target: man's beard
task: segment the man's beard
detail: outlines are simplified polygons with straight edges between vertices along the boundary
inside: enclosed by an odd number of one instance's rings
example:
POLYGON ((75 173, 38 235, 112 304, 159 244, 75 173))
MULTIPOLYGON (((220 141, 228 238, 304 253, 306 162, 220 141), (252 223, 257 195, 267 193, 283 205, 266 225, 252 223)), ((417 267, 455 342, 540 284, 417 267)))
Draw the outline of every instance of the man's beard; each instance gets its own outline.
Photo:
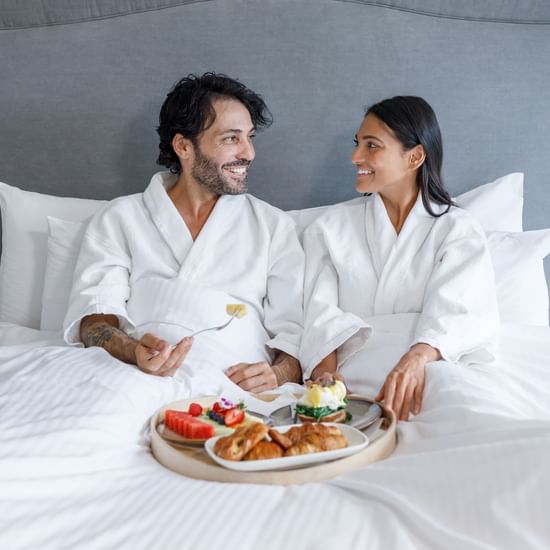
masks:
POLYGON ((218 195, 236 195, 246 193, 248 188, 246 177, 241 180, 232 180, 222 172, 224 168, 234 166, 244 166, 248 167, 252 162, 244 160, 224 164, 220 166, 206 155, 202 153, 198 145, 195 145, 195 160, 193 164, 191 173, 193 177, 201 186, 218 195))

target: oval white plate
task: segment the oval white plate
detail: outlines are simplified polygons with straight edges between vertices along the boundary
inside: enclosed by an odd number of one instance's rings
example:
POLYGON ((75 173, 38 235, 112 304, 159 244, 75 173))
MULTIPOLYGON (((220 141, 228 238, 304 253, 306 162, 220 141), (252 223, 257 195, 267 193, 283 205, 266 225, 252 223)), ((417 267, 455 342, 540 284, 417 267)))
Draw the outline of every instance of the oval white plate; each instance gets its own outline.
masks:
MULTIPOLYGON (((214 446, 216 442, 221 436, 212 437, 206 441, 204 446, 207 453, 216 463, 226 468, 238 471, 252 471, 281 470, 294 469, 304 467, 314 464, 333 460, 345 457, 359 452, 367 446, 369 442, 367 436, 360 431, 344 424, 333 424, 328 424, 338 426, 348 442, 348 446, 345 448, 296 456, 261 460, 239 461, 231 461, 225 460, 217 456, 214 452, 214 446)), ((283 433, 297 425, 293 424, 286 426, 280 426, 276 429, 283 433)))

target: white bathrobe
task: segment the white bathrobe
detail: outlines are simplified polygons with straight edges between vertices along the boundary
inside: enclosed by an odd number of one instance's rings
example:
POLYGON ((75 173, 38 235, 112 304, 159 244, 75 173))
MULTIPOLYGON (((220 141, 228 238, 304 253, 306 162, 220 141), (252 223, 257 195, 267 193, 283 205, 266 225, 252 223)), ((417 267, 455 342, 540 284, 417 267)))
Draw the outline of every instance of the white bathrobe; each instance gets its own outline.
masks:
POLYGON ((92 219, 85 234, 75 273, 69 308, 65 320, 65 338, 68 343, 78 343, 80 320, 86 315, 100 313, 117 315, 121 328, 139 339, 146 332, 153 332, 174 344, 193 331, 222 324, 229 319, 225 309, 228 303, 245 303, 249 314, 241 319, 236 319, 223 331, 198 334, 184 363, 192 369, 207 366, 224 369, 238 362, 272 361, 274 350, 280 350, 298 358, 303 318, 302 300, 304 259, 293 221, 282 211, 250 195, 221 196, 195 242, 166 191, 176 181, 170 173, 162 172, 155 175, 144 193, 113 200, 92 219))
MULTIPOLYGON (((346 202, 331 208, 308 227, 303 235, 306 255, 305 298, 305 323, 300 356, 306 379, 314 367, 333 350, 337 350, 338 366, 355 391, 366 390, 362 380, 371 377, 373 369, 384 370, 373 377, 377 380, 369 391, 376 391, 389 371, 408 348, 417 343, 426 343, 439 349, 444 361, 486 362, 494 360, 498 339, 499 322, 493 271, 485 235, 479 224, 464 211, 455 207, 439 218, 432 217, 424 208, 420 193, 398 236, 395 231, 380 196, 375 194, 346 202)), ((432 205, 436 212, 442 211, 442 206, 432 205)))

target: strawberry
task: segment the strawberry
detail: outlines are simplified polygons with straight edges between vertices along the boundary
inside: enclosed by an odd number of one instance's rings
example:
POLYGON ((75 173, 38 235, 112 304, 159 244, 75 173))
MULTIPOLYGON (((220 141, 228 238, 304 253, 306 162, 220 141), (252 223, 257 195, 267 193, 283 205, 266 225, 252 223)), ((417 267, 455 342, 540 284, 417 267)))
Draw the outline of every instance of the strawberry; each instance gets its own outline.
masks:
POLYGON ((237 407, 235 407, 226 411, 225 416, 225 425, 229 427, 235 426, 235 425, 239 424, 244 421, 245 417, 245 411, 237 407))
POLYGON ((201 415, 203 411, 203 409, 201 405, 197 403, 191 403, 188 409, 188 413, 192 415, 193 417, 197 417, 201 415))

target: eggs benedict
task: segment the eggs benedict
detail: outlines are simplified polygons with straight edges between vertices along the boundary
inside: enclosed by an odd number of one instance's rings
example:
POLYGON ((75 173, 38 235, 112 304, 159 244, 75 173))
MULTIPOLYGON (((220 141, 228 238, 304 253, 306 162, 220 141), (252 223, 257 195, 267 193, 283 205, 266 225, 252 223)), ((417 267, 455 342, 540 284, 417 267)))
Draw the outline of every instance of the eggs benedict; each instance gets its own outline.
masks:
POLYGON ((299 419, 303 422, 338 422, 343 423, 346 419, 346 388, 343 382, 336 380, 327 385, 315 384, 311 384, 296 405, 296 412, 299 419))

